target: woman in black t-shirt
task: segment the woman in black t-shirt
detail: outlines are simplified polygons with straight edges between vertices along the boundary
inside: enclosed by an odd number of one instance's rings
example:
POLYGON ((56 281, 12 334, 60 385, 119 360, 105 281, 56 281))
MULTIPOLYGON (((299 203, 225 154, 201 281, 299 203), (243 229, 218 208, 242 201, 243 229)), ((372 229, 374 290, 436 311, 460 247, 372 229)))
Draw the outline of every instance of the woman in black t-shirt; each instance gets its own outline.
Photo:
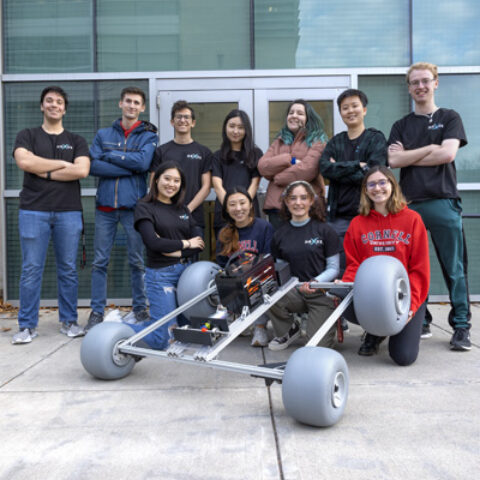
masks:
POLYGON ((256 195, 260 180, 260 176, 257 169, 258 160, 264 153, 254 144, 251 124, 248 115, 242 110, 234 109, 225 118, 222 129, 222 144, 220 150, 214 153, 213 159, 212 182, 217 198, 215 206, 215 215, 214 226, 216 235, 225 224, 222 215, 222 205, 226 191, 238 186, 244 187, 254 201, 255 214, 259 217, 259 209, 256 195))
MULTIPOLYGON (((333 300, 322 291, 310 288, 310 281, 328 282, 335 279, 339 271, 339 240, 337 234, 325 221, 324 203, 319 201, 312 186, 308 182, 300 180, 290 183, 282 194, 281 214, 288 219, 275 232, 272 243, 272 254, 276 257, 289 262, 292 273, 301 283, 289 292, 268 311, 272 322, 276 336, 269 344, 270 350, 284 350, 300 335, 300 327, 294 320, 293 313, 307 313, 307 337, 311 338, 334 309, 333 300)), ((320 343, 320 345, 330 347, 334 345, 335 327, 332 328, 320 343)))
MULTIPOLYGON (((195 230, 195 223, 189 210, 183 204, 185 193, 185 176, 176 162, 163 162, 156 171, 152 179, 150 191, 143 199, 139 201, 135 209, 135 227, 141 235, 147 251, 147 258, 145 274, 145 282, 146 292, 150 305, 150 312, 151 320, 142 324, 129 325, 137 332, 166 315, 177 308, 176 293, 176 288, 179 278, 189 263, 188 258, 202 250, 204 246, 203 240, 195 230)), ((175 317, 168 322, 146 336, 143 340, 151 347, 157 349, 167 349, 170 339, 169 328, 177 322, 175 317)))

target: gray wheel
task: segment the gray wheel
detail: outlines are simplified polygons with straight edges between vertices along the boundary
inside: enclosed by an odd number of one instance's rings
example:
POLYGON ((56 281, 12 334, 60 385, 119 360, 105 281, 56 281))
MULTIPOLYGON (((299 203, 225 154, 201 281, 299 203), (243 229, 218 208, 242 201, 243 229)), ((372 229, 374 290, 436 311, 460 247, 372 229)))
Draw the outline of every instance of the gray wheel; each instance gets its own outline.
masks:
POLYGON ((355 278, 353 290, 354 294, 353 300, 355 313, 359 323, 368 333, 379 336, 390 336, 399 333, 405 326, 410 308, 410 287, 408 275, 402 263, 396 258, 385 255, 378 255, 366 259, 359 267, 355 278))
POLYGON ((117 351, 117 346, 120 341, 127 339, 135 334, 134 330, 126 324, 113 322, 103 322, 96 325, 87 333, 82 342, 80 355, 83 367, 93 376, 100 379, 109 380, 122 378, 128 375, 134 367, 135 361, 132 356, 123 354, 117 351))
POLYGON ((302 347, 295 351, 287 362, 282 382, 282 396, 285 409, 289 415, 298 421, 312 426, 327 427, 335 424, 341 417, 345 408, 348 396, 349 379, 348 368, 343 356, 334 350, 321 347, 302 347))
MULTIPOLYGON (((214 285, 214 279, 216 275, 220 270, 220 266, 212 262, 206 261, 200 261, 194 263, 185 269, 180 278, 177 285, 177 301, 180 306, 198 295, 214 285)), ((196 316, 207 317, 215 312, 218 304, 218 297, 211 295, 184 312, 183 315, 189 320, 191 316, 196 316)))

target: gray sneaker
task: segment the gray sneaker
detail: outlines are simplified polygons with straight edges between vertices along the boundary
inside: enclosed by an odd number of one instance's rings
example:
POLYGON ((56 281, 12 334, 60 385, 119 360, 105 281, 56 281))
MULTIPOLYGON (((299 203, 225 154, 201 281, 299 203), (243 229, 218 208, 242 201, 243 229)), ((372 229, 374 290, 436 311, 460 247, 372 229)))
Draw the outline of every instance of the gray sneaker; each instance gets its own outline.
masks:
POLYGON ((60 331, 63 335, 64 334, 69 337, 73 338, 83 336, 85 335, 85 332, 83 328, 75 322, 68 324, 62 324, 60 331))
POLYGON ((256 326, 254 329, 254 332, 251 344, 252 347, 266 347, 268 344, 268 336, 266 328, 264 328, 256 326))
POLYGON ((22 328, 24 329, 20 329, 16 334, 15 333, 12 339, 12 344, 24 344, 32 342, 33 339, 38 336, 36 329, 22 328))

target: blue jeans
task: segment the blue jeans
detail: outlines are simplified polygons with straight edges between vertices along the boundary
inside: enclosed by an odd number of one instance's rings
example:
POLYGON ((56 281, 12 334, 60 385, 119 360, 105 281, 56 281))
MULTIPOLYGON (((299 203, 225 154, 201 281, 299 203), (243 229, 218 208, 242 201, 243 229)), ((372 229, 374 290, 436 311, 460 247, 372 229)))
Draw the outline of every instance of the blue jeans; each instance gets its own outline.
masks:
MULTIPOLYGON (((141 325, 134 324, 130 326, 137 332, 171 312, 177 308, 176 287, 180 276, 188 265, 178 263, 174 265, 162 268, 146 268, 145 281, 146 290, 150 305, 150 312, 151 320, 141 325)), ((170 326, 177 323, 177 318, 175 317, 142 339, 152 348, 162 350, 168 347, 170 337, 168 329, 170 326)))
POLYGON ((43 272, 49 243, 52 237, 56 262, 58 293, 59 318, 62 323, 68 324, 77 321, 78 279, 76 265, 79 239, 82 231, 82 215, 80 211, 52 212, 19 210, 19 232, 22 255, 22 270, 20 280, 20 305, 18 320, 20 328, 35 328, 38 324, 38 316, 43 272))
POLYGON ((128 260, 131 272, 132 302, 134 311, 146 309, 146 299, 144 287, 144 274, 143 243, 140 235, 134 228, 134 209, 127 210, 116 210, 108 213, 96 209, 95 220, 94 259, 92 266, 91 285, 91 307, 93 311, 102 314, 106 305, 107 293, 107 269, 117 230, 118 223, 121 223, 126 235, 128 260))

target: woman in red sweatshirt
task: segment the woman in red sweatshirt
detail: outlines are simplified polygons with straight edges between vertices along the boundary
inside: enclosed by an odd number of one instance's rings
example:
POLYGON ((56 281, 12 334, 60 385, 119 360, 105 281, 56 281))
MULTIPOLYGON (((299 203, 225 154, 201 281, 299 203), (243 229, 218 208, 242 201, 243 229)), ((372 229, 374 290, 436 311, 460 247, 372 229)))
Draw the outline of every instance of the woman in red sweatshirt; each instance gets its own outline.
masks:
MULTIPOLYGON (((415 361, 418 355, 423 318, 425 314, 425 303, 429 289, 430 271, 427 232, 419 214, 407 208, 407 203, 395 178, 390 169, 385 166, 375 166, 368 171, 362 182, 359 215, 353 219, 346 234, 344 244, 347 265, 342 281, 353 282, 358 268, 363 261, 373 255, 390 255, 401 261, 408 274, 411 291, 411 305, 407 324, 399 334, 389 337, 389 352, 392 359, 399 365, 410 365, 415 361)), ((379 345, 385 338, 366 333, 358 354, 368 356, 378 352, 379 345)))

